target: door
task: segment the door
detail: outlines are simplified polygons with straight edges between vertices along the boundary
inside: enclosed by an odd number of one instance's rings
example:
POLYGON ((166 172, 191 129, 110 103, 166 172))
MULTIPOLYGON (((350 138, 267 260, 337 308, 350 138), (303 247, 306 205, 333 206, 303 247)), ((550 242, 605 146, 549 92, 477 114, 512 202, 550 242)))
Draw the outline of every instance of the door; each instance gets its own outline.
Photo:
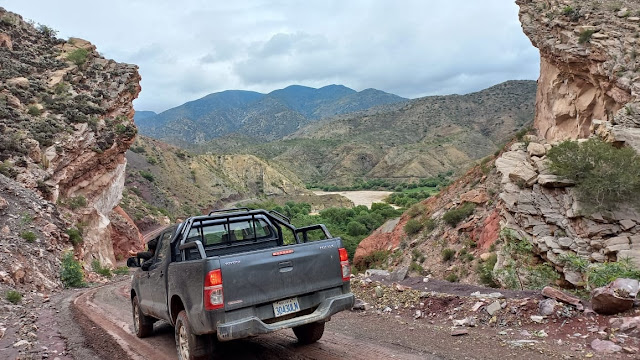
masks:
POLYGON ((151 313, 156 317, 163 319, 168 319, 167 293, 166 274, 168 264, 171 260, 170 251, 170 244, 173 231, 166 231, 161 235, 157 250, 155 254, 154 263, 150 266, 148 283, 150 287, 150 291, 152 299, 151 306, 151 313))
MULTIPOLYGON (((135 276, 139 276, 139 292, 138 296, 141 308, 145 314, 152 314, 152 287, 150 283, 150 274, 149 269, 145 271, 137 271, 135 276)), ((140 263, 153 262, 155 257, 155 250, 153 250, 153 256, 149 259, 142 259, 140 263)), ((158 235, 157 237, 148 242, 148 244, 153 242, 158 243, 162 235, 158 235)), ((152 249, 148 249, 148 251, 152 251, 152 249)))

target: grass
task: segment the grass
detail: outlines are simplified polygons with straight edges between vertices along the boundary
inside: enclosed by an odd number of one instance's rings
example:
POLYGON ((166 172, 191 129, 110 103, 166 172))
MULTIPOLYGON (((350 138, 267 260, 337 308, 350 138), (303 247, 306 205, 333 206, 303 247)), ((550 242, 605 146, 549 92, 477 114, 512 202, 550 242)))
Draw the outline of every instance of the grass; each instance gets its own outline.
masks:
POLYGON ((113 274, 118 275, 125 275, 129 274, 129 268, 125 266, 121 266, 123 267, 119 267, 113 270, 113 274))
POLYGON ((442 256, 442 260, 446 262, 451 261, 453 260, 456 254, 456 251, 452 249, 448 248, 442 250, 441 254, 442 256))
POLYGON ((450 210, 443 215, 443 220, 448 224, 453 227, 457 226, 458 223, 465 219, 472 214, 475 208, 475 204, 468 202, 454 209, 450 210))
POLYGON ((95 259, 92 262, 92 267, 93 271, 105 277, 110 278, 113 276, 112 272, 110 271, 112 270, 107 267, 103 267, 99 260, 95 259))
POLYGON ((26 232, 22 232, 20 235, 23 239, 30 243, 33 243, 37 238, 36 234, 30 231, 24 231, 26 232))

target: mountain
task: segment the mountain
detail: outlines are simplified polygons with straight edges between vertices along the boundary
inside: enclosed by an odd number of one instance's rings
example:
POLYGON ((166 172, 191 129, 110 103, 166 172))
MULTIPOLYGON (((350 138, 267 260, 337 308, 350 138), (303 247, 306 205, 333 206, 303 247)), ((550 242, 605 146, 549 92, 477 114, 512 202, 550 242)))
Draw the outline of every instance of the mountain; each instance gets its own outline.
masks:
POLYGON ((134 121, 137 123, 139 122, 143 122, 147 119, 151 118, 157 115, 158 114, 152 111, 135 111, 134 117, 134 121))
POLYGON ((534 113, 536 81, 509 81, 472 94, 425 97, 381 108, 375 108, 353 114, 317 121, 280 140, 251 146, 247 140, 240 137, 236 138, 241 146, 221 149, 222 145, 230 145, 231 140, 220 144, 214 141, 202 148, 207 150, 242 152, 248 153, 278 162, 300 176, 305 182, 329 184, 348 185, 358 178, 402 181, 433 176, 443 172, 465 168, 473 162, 494 152, 523 127, 531 123, 534 113))
POLYGON ((212 94, 168 110, 155 116, 144 115, 135 119, 138 127, 142 134, 183 146, 195 143, 201 143, 214 139, 233 134, 250 137, 262 141, 275 140, 292 133, 309 124, 326 117, 354 112, 377 106, 405 101, 404 98, 378 90, 370 89, 359 92, 341 85, 329 85, 319 89, 297 85, 293 85, 286 88, 274 91, 268 94, 247 91, 231 90, 212 94))

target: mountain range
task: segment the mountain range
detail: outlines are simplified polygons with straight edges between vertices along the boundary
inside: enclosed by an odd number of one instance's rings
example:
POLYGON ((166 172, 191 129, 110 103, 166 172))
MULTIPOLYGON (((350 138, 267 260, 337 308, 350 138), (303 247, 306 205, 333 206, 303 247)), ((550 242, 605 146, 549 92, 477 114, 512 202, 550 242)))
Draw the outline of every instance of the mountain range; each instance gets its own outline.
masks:
POLYGON ((135 121, 141 134, 182 146, 206 141, 234 134, 264 141, 276 140, 290 134, 311 123, 328 117, 355 112, 377 106, 402 102, 407 99, 375 89, 367 89, 359 92, 341 85, 330 85, 318 89, 304 86, 294 85, 265 94, 249 91, 231 90, 210 94, 202 98, 192 101, 157 114, 146 111, 136 111, 135 121))

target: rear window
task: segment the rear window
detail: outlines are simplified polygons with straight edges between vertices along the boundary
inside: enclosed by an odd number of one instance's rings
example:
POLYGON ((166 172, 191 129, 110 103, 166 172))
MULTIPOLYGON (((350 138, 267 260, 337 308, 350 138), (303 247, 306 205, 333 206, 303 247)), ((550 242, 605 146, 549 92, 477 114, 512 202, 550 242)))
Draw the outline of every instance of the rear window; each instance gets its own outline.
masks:
POLYGON ((205 246, 210 245, 216 245, 229 244, 234 242, 265 239, 273 236, 271 229, 267 222, 261 219, 251 219, 247 220, 228 223, 206 224, 194 224, 187 237, 186 242, 191 242, 199 239, 205 246))

